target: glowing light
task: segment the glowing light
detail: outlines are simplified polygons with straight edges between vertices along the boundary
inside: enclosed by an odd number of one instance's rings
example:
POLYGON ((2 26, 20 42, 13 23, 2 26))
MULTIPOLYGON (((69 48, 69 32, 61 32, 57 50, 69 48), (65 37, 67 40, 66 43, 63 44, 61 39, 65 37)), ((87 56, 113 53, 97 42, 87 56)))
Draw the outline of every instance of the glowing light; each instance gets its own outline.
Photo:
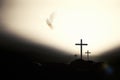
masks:
POLYGON ((55 48, 72 53, 73 54, 79 54, 79 48, 75 46, 75 43, 79 41, 82 38, 84 42, 88 43, 88 47, 84 47, 83 52, 87 51, 85 50, 90 50, 91 52, 91 56, 98 55, 100 53, 113 47, 120 44, 120 31, 119 33, 120 27, 120 22, 119 24, 120 18, 120 12, 118 2, 120 0, 113 0, 107 1, 109 0, 104 0, 104 2, 101 0, 38 0, 11 0, 9 1, 7 0, 2 9, 2 21, 6 27, 5 26, 5 30, 29 40, 38 44, 42 44, 55 48), (52 13, 55 12, 55 18, 54 18, 52 26, 53 26, 53 30, 50 29, 46 23, 46 20, 51 13, 52 13))

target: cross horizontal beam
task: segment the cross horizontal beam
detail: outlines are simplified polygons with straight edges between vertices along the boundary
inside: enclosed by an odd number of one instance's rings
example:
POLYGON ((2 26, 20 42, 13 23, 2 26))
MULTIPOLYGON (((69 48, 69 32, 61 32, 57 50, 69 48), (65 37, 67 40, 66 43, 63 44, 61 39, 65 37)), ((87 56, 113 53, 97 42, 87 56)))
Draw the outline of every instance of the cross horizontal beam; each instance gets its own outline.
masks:
POLYGON ((89 45, 87 44, 81 44, 77 43, 74 45, 89 45))

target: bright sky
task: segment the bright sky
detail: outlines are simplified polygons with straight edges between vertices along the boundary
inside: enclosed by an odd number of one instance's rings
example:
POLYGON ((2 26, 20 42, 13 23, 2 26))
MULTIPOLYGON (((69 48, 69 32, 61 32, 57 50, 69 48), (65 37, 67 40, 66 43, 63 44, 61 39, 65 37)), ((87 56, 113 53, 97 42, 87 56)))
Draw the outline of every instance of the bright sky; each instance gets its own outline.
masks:
POLYGON ((84 52, 88 50, 92 52, 92 55, 99 55, 99 53, 100 53, 115 47, 116 46, 120 45, 120 4, 120 0, 4 0, 5 2, 3 5, 2 17, 2 21, 3 23, 6 27, 5 28, 6 30, 15 34, 38 44, 42 44, 55 48, 72 53, 77 54, 79 53, 79 46, 75 46, 75 43, 78 43, 82 37, 84 43, 88 43, 88 46, 84 46, 83 51, 84 52), (50 28, 46 23, 46 19, 49 18, 52 13, 54 13, 54 18, 52 23, 53 25, 53 29, 50 28))

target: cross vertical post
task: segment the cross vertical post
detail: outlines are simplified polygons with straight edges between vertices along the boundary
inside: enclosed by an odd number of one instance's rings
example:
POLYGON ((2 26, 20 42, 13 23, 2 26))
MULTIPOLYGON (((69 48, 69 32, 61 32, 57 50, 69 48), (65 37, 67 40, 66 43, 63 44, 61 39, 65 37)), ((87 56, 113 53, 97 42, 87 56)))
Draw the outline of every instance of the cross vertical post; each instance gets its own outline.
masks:
POLYGON ((87 60, 89 60, 89 55, 91 52, 90 53, 88 49, 87 52, 85 52, 87 55, 87 60))
POLYGON ((82 60, 82 46, 85 45, 89 45, 87 44, 83 44, 82 40, 81 38, 80 43, 76 43, 75 45, 79 45, 80 47, 80 57, 82 60))

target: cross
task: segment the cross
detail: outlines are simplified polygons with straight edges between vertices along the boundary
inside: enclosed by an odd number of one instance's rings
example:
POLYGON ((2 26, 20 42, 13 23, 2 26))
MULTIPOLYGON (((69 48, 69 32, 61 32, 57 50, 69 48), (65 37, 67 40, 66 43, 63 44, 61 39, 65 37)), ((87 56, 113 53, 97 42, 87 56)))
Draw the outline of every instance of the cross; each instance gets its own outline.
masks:
POLYGON ((77 54, 73 55, 76 57, 77 57, 77 54))
POLYGON ((90 53, 88 49, 87 52, 84 52, 87 54, 87 58, 89 61, 89 55, 91 52, 90 53))
POLYGON ((80 45, 80 50, 81 56, 80 56, 82 60, 82 46, 85 45, 89 45, 87 44, 83 44, 82 40, 81 38, 80 43, 76 43, 75 45, 80 45))

